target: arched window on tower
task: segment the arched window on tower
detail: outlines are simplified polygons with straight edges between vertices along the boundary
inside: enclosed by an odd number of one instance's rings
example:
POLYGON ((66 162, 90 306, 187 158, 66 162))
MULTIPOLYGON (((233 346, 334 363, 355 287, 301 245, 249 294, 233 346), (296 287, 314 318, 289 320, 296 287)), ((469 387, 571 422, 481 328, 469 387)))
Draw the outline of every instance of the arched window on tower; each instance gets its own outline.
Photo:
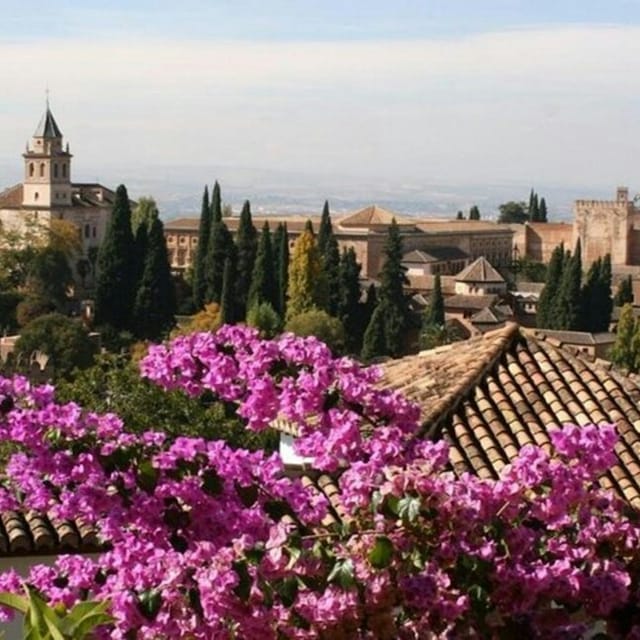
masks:
POLYGON ((33 177, 34 175, 35 170, 34 163, 30 163, 29 166, 29 177, 33 177))
POLYGON ((56 163, 54 163, 54 178, 57 178, 58 176, 58 164, 56 163))
POLYGON ((45 164, 41 162, 39 172, 40 177, 44 177, 45 173, 45 164))

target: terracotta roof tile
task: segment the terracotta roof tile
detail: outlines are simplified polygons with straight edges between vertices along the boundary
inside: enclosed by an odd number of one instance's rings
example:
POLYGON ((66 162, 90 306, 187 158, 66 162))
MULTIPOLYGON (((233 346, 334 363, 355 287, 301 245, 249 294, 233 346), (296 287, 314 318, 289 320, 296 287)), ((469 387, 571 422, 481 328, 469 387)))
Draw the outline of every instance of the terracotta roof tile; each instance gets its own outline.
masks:
POLYGON ((496 283, 505 283, 504 279, 500 274, 490 263, 484 256, 480 256, 454 277, 459 282, 473 282, 496 283))

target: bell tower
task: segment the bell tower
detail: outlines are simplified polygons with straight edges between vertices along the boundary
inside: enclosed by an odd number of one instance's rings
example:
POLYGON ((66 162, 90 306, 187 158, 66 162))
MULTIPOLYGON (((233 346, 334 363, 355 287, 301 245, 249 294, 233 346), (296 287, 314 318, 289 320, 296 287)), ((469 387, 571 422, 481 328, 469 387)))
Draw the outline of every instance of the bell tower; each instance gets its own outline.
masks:
POLYGON ((63 136, 50 109, 47 98, 46 110, 23 155, 25 166, 25 177, 23 185, 23 206, 31 208, 44 208, 48 209, 71 206, 72 202, 71 171, 71 156, 68 145, 63 149, 63 136))

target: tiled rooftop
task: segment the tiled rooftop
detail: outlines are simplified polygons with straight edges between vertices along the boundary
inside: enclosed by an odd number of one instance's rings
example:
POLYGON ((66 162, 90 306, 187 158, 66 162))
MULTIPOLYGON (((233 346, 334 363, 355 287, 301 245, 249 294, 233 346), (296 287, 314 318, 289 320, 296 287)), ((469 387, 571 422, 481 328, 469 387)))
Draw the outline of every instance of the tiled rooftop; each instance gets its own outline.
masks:
POLYGON ((603 486, 613 489, 635 507, 640 507, 640 385, 629 378, 625 378, 598 363, 590 362, 510 324, 483 336, 382 364, 384 378, 380 385, 398 389, 421 405, 424 435, 433 438, 444 438, 450 443, 453 468, 458 473, 469 471, 485 478, 495 478, 524 445, 531 443, 550 448, 549 429, 563 424, 616 423, 621 438, 616 450, 619 463, 601 479, 603 486))
POLYGON ((456 275, 456 281, 461 282, 505 283, 504 279, 501 275, 489 262, 484 256, 481 256, 456 275))

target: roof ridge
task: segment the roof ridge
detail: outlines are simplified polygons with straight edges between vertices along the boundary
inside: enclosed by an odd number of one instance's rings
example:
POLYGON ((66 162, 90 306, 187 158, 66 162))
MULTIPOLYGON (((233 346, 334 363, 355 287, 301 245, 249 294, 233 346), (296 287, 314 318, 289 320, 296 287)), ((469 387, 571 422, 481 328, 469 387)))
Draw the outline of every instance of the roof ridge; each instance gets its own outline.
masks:
POLYGON ((520 334, 520 328, 518 324, 513 322, 507 322, 505 326, 493 331, 487 332, 478 338, 478 342, 486 341, 491 347, 485 355, 478 361, 476 365, 469 368, 465 375, 460 377, 457 383, 429 409, 428 413, 422 417, 422 425, 418 435, 432 438, 436 434, 439 424, 449 415, 454 412, 459 404, 485 375, 490 370, 494 368, 497 363, 520 334))

